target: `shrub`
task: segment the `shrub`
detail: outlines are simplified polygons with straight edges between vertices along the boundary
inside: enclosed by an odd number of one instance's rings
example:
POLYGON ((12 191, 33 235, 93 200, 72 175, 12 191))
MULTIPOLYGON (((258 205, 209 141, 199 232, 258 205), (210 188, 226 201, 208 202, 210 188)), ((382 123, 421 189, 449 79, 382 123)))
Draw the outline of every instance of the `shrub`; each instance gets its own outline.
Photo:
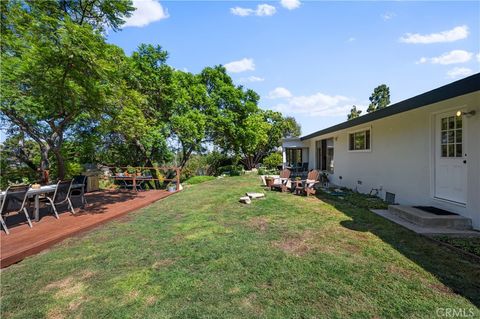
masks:
POLYGON ((282 155, 279 153, 275 152, 270 154, 263 159, 263 164, 269 169, 276 169, 277 167, 278 166, 282 164, 283 160, 282 155))
POLYGON ((235 159, 216 151, 214 151, 204 156, 206 157, 207 175, 212 175, 217 176, 222 174, 221 169, 223 167, 235 164, 238 162, 235 159))
POLYGON ((224 174, 231 176, 240 176, 243 170, 243 166, 241 165, 226 165, 228 166, 219 167, 218 169, 219 175, 224 174))
POLYGON ((216 179, 214 176, 194 176, 185 181, 185 184, 193 185, 205 182, 216 179))
POLYGON ((181 180, 187 180, 192 177, 194 176, 201 175, 205 175, 207 172, 207 156, 205 155, 193 154, 189 159, 186 164, 183 168, 181 174, 181 180))
POLYGON ((82 165, 79 163, 71 161, 67 161, 65 166, 66 170, 66 176, 69 178, 71 178, 76 175, 80 175, 82 173, 83 169, 82 165))

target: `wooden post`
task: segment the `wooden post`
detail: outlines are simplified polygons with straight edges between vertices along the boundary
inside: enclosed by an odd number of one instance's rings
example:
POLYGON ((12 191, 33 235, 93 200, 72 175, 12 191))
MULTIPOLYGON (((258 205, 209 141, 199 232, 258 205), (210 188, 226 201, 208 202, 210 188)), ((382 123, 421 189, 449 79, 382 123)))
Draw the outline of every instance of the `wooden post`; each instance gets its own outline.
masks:
POLYGON ((50 183, 49 176, 49 170, 44 170, 43 176, 43 180, 46 185, 48 185, 50 183))

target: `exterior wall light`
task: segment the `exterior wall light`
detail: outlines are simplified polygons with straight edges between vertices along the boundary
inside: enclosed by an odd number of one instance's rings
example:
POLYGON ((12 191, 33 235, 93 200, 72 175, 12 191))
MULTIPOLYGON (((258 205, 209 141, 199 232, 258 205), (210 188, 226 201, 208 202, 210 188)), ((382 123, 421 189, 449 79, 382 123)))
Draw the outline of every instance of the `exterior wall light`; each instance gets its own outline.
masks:
POLYGON ((467 112, 458 111, 456 112, 456 116, 459 117, 463 115, 464 115, 468 117, 472 116, 476 114, 476 111, 474 110, 467 112))

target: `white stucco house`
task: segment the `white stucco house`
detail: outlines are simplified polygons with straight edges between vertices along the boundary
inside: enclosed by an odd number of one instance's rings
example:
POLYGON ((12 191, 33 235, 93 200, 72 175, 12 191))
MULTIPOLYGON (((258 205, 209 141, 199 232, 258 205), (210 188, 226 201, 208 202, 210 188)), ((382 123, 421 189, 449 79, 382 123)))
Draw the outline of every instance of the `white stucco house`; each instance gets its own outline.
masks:
POLYGON ((471 76, 397 103, 377 111, 301 137, 288 138, 283 141, 283 160, 286 166, 293 164, 329 172, 330 183, 367 193, 376 188, 382 198, 394 196, 395 202, 406 205, 418 205, 433 206, 450 211, 471 219, 474 228, 480 230, 480 73, 471 76))

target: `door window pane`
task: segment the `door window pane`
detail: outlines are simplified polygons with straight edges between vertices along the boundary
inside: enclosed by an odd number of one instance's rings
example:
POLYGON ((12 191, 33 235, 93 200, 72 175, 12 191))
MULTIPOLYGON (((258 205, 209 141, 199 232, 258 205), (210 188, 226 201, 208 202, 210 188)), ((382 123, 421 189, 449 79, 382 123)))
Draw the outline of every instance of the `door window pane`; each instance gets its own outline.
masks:
POLYGON ((462 150, 462 144, 456 144, 456 157, 463 157, 462 150))
POLYGON ((457 116, 456 119, 456 128, 459 129, 457 128, 462 128, 462 116, 457 116))
POLYGON ((454 131, 448 131, 448 143, 454 143, 454 131))
POLYGON ((447 118, 442 118, 441 123, 441 130, 447 130, 447 118))
POLYGON ((455 145, 453 144, 449 144, 448 147, 448 157, 454 157, 455 155, 455 145))
POLYGON ((462 143, 462 130, 460 129, 461 130, 456 130, 456 143, 462 143))
POLYGON ((441 148, 441 157, 461 157, 463 150, 463 134, 462 127, 463 125, 461 117, 451 116, 449 117, 441 118, 440 144, 441 148))
POLYGON ((455 120, 454 122, 455 118, 453 117, 449 117, 448 120, 448 129, 454 129, 455 127, 455 120))
POLYGON ((441 156, 443 157, 447 157, 447 145, 442 145, 441 148, 441 156))
POLYGON ((447 144, 447 132, 445 131, 446 132, 441 132, 441 144, 444 145, 442 144, 447 144))

